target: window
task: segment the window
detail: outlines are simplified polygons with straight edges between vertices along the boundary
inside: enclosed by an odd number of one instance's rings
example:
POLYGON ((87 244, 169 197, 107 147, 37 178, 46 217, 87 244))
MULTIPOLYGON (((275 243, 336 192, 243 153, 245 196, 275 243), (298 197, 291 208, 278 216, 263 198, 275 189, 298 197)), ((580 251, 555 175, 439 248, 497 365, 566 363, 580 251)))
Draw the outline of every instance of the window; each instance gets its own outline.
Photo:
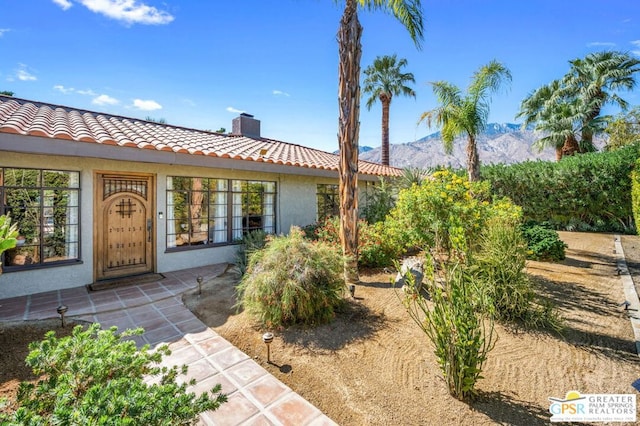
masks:
POLYGON ((332 184, 317 184, 317 218, 319 221, 328 217, 339 216, 339 194, 338 185, 332 184))
POLYGON ((80 191, 79 172, 15 168, 0 168, 0 214, 8 214, 18 227, 18 246, 4 253, 4 264, 8 270, 38 266, 79 260, 79 195, 80 191))
POLYGON ((268 233, 275 233, 275 182, 251 181, 246 181, 234 180, 232 185, 233 191, 233 218, 232 239, 240 239, 249 232, 256 230, 262 230, 268 233))
POLYGON ((167 248, 174 248, 215 244, 227 244, 233 242, 252 230, 261 229, 268 233, 275 233, 275 202, 276 186, 275 182, 232 180, 195 177, 167 177, 167 248))

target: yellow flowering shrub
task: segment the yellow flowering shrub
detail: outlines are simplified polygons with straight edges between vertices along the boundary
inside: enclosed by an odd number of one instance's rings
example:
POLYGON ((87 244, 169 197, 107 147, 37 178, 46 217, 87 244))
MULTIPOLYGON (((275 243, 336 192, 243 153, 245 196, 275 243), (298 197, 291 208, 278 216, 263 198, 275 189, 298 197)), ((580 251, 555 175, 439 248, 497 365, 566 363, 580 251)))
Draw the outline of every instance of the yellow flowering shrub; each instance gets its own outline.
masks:
POLYGON ((522 214, 521 209, 506 198, 494 201, 491 198, 489 182, 469 182, 467 178, 456 174, 449 170, 442 170, 434 173, 431 177, 424 180, 420 186, 415 185, 400 192, 394 209, 387 220, 386 226, 402 230, 403 239, 407 246, 423 248, 432 247, 438 251, 451 252, 468 252, 477 242, 478 236, 486 221, 491 217, 496 216, 520 221, 522 214))

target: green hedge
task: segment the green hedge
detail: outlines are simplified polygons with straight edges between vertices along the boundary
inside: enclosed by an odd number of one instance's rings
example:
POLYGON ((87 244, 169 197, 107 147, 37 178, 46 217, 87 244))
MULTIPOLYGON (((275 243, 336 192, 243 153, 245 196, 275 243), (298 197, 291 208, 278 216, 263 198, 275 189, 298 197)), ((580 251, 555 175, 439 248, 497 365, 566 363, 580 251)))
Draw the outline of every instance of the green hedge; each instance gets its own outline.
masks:
POLYGON ((635 223, 639 223, 640 217, 640 166, 640 158, 636 163, 636 169, 632 173, 632 188, 631 192, 632 204, 632 211, 635 223))
POLYGON ((491 165, 482 167, 482 177, 490 182, 494 194, 509 197, 515 204, 522 206, 524 220, 540 223, 546 222, 556 229, 579 231, 615 232, 634 233, 636 229, 633 218, 631 194, 632 190, 631 173, 640 155, 640 144, 634 144, 612 152, 584 154, 565 158, 559 162, 533 161, 510 165, 491 165))

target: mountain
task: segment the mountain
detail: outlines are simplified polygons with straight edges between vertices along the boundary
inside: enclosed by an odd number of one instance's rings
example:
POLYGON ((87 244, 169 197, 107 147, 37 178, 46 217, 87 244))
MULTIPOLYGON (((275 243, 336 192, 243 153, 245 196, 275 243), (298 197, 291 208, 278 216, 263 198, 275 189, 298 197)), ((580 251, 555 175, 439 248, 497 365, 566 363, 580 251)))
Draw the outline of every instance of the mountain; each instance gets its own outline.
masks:
MULTIPOLYGON (((530 129, 522 129, 521 125, 510 123, 489 123, 484 133, 477 138, 477 146, 481 164, 509 164, 521 162, 528 160, 544 160, 555 161, 555 149, 547 148, 541 152, 533 145, 542 135, 530 129)), ((426 168, 440 166, 450 166, 454 168, 466 168, 466 148, 467 142, 465 137, 456 138, 453 144, 453 151, 451 155, 445 154, 440 132, 436 132, 414 141, 401 144, 390 144, 390 165, 402 168, 407 167, 413 167, 426 168)), ((367 161, 380 162, 380 147, 360 153, 359 159, 367 161)), ((593 139, 597 147, 602 147, 605 143, 604 138, 597 138, 593 139)))

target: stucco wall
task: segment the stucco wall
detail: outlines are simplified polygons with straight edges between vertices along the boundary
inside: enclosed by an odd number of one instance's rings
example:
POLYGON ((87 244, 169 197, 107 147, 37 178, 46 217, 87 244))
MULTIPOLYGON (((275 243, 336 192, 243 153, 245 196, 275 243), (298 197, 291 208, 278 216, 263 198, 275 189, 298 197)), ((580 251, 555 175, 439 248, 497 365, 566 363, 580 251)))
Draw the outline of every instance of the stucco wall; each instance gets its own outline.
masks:
POLYGON ((81 261, 77 264, 22 271, 6 272, 0 276, 0 299, 46 291, 80 286, 92 283, 94 279, 94 201, 92 196, 95 172, 102 171, 147 173, 155 175, 157 208, 155 213, 156 221, 155 258, 156 272, 164 272, 224 262, 234 262, 236 246, 232 245, 170 252, 166 252, 166 225, 164 219, 158 218, 161 211, 166 219, 166 176, 190 176, 220 178, 267 180, 277 182, 276 224, 278 233, 287 233, 292 225, 304 226, 316 221, 316 183, 338 183, 336 178, 247 171, 194 166, 146 163, 61 156, 37 155, 0 151, 0 167, 17 167, 46 168, 77 171, 81 171, 81 226, 80 231, 81 261))

